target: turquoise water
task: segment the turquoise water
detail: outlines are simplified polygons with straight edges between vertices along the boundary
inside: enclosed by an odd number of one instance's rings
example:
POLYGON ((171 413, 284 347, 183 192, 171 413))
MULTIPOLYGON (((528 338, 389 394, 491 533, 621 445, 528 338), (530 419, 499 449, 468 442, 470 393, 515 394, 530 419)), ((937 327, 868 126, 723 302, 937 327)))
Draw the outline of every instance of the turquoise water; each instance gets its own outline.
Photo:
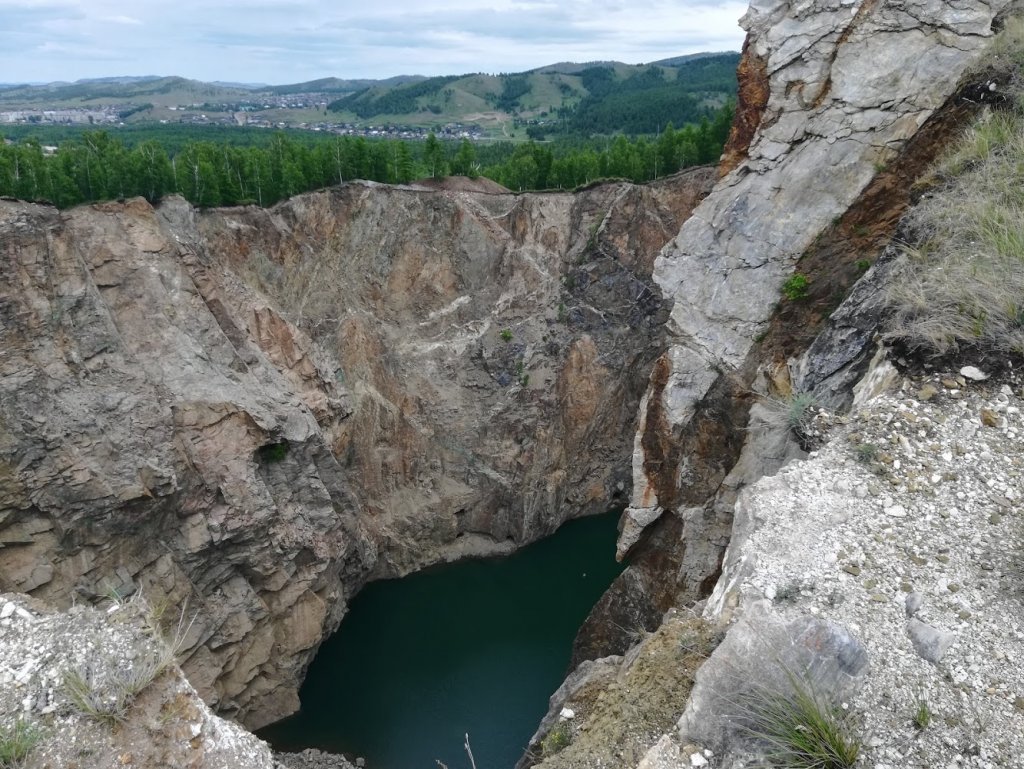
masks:
POLYGON ((313 663, 300 693, 302 708, 298 714, 258 733, 277 750, 299 750, 309 747, 366 757, 368 769, 437 769, 437 759, 452 769, 470 769, 463 747, 464 733, 468 733, 478 769, 512 769, 547 709, 547 701, 566 675, 573 638, 588 611, 622 568, 614 560, 617 513, 570 522, 553 535, 506 558, 469 561, 422 572, 406 578, 372 583, 356 596, 339 631, 324 644, 313 663))

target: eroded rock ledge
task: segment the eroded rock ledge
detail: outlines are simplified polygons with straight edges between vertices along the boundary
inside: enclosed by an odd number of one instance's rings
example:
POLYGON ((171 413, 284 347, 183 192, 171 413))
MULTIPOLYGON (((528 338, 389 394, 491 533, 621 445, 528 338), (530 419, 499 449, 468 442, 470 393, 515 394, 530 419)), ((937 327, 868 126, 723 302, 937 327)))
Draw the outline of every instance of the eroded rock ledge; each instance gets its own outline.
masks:
POLYGON ((1024 747, 1019 726, 1024 711, 1024 676, 1016 662, 1024 653, 1024 628, 1021 623, 1024 479, 1024 387, 1019 376, 977 383, 953 371, 906 379, 881 358, 863 382, 855 409, 842 418, 821 410, 813 428, 825 445, 741 490, 735 503, 734 531, 721 576, 710 598, 691 611, 671 610, 657 631, 644 637, 628 654, 585 663, 552 699, 552 710, 535 739, 535 765, 551 769, 620 765, 656 769, 705 766, 726 769, 765 765, 764 746, 748 732, 751 697, 784 696, 792 673, 826 706, 843 707, 867 767, 958 766, 982 768, 1019 766, 1024 747), (661 666, 657 691, 676 691, 676 697, 657 698, 633 679, 656 660, 661 666), (567 748, 544 755, 545 734, 558 726, 558 712, 573 714, 562 722, 567 748), (679 721, 659 737, 650 726, 664 719, 679 721), (607 719, 621 719, 616 739, 608 740, 607 719), (702 657, 694 681, 691 659, 702 657))
POLYGON ((173 659, 173 642, 160 638, 153 608, 138 600, 107 604, 102 610, 78 605, 63 613, 25 595, 0 594, 0 726, 8 735, 16 722, 30 735, 28 753, 11 766, 39 769, 46 767, 137 767, 141 769, 215 769, 238 766, 247 769, 287 769, 276 762, 266 744, 235 724, 214 715, 185 678, 173 659))

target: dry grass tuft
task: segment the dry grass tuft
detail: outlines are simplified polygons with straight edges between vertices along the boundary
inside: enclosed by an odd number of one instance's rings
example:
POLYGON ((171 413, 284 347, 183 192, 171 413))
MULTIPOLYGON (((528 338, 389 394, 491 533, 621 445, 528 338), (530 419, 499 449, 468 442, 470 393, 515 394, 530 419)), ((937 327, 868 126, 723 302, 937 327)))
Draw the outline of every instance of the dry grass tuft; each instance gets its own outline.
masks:
POLYGON ((769 766, 789 769, 851 769, 856 765, 861 749, 861 742, 848 711, 834 704, 807 679, 786 671, 787 685, 781 688, 761 685, 752 687, 741 699, 741 718, 749 734, 764 747, 769 766))

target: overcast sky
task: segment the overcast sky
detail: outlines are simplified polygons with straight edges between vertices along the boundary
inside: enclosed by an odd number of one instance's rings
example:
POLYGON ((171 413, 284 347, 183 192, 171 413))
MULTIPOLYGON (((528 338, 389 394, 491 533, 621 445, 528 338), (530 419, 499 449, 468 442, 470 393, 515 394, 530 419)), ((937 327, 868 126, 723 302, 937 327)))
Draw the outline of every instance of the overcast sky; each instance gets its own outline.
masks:
POLYGON ((564 0, 417 0, 293 0, 0 0, 0 82, 39 82, 122 75, 180 75, 197 79, 283 84, 330 76, 346 78, 383 78, 400 74, 428 75, 519 71, 559 61, 617 60, 636 63, 701 51, 739 50, 743 36, 736 23, 748 4, 737 0, 564 0))

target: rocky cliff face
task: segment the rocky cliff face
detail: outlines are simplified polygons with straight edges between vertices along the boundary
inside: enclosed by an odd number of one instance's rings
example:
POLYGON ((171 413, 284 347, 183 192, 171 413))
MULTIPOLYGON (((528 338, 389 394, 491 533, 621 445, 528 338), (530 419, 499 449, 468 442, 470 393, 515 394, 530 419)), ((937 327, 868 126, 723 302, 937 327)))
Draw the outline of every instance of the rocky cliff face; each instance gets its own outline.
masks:
POLYGON ((552 531, 566 519, 625 503, 630 479, 621 459, 629 438, 621 432, 633 422, 627 406, 638 402, 648 365, 660 351, 661 301, 648 276, 660 243, 666 242, 702 195, 711 173, 704 169, 667 184, 603 186, 578 195, 477 195, 456 191, 440 193, 378 186, 353 186, 302 198, 269 212, 256 209, 211 212, 200 217, 199 228, 210 253, 275 298, 337 365, 332 374, 349 391, 352 414, 329 432, 333 453, 343 458, 365 516, 379 536, 378 576, 393 576, 439 560, 482 552, 501 552, 552 531))
POLYGON ((393 575, 463 555, 506 551, 551 531, 567 518, 606 509, 629 495, 628 442, 649 363, 661 352, 662 302, 649 277, 654 254, 675 232, 710 184, 706 168, 650 187, 611 184, 576 195, 487 195, 357 184, 297 198, 270 211, 242 209, 198 213, 178 199, 154 208, 139 200, 66 211, 17 202, 0 201, 0 587, 65 605, 74 600, 141 589, 151 602, 193 612, 183 668, 202 698, 254 728, 295 710, 298 683, 319 642, 339 624, 350 596, 369 578, 393 575))
POLYGON ((916 382, 901 378, 873 343, 882 310, 880 295, 901 258, 890 242, 916 179, 977 105, 1002 98, 1008 74, 986 69, 961 78, 1010 4, 997 6, 772 5, 754 4, 746 19, 750 32, 740 73, 742 98, 721 181, 658 259, 654 276, 673 301, 668 352, 655 363, 635 445, 634 490, 619 545, 634 561, 593 612, 577 643, 578 660, 621 651, 631 644, 614 626, 661 625, 626 654, 583 663, 557 694, 532 746, 544 767, 636 765, 637 769, 774 764, 751 734, 751 703, 777 701, 793 690, 785 670, 807 676, 817 701, 857 714, 847 724, 869 766, 1018 765, 1020 750, 1011 736, 1020 677, 1002 666, 1004 652, 989 651, 992 625, 1012 615, 1002 602, 1016 568, 995 555, 1000 537, 1017 535, 993 531, 1016 503, 1000 491, 1014 486, 1016 448, 997 433, 1016 434, 1014 381, 986 387, 950 372, 916 382), (659 739, 643 709, 649 692, 624 686, 660 635, 679 621, 675 606, 688 607, 698 628, 726 633, 716 651, 688 637, 678 647, 668 685, 679 688, 684 656, 695 651, 711 657, 698 670, 695 689, 656 713, 678 724, 659 739), (614 713, 644 713, 625 738, 608 745, 594 725, 614 713), (784 278, 796 269, 809 279, 805 298, 775 304, 784 278), (853 415, 810 422, 809 413, 793 412, 802 397, 834 410, 863 409, 853 415), (984 466, 999 472, 940 469, 957 456, 989 456, 984 466), (854 259, 879 262, 852 288, 854 259), (548 755, 549 731, 558 730, 570 748, 548 755), (957 600, 965 582, 985 598, 957 600), (810 462, 789 462, 813 448, 810 462), (900 390, 866 406, 881 392, 900 390), (914 707, 925 714, 914 728, 914 707), (919 70, 913 58, 932 61, 919 70))
MULTIPOLYGON (((732 504, 737 490, 799 449, 751 434, 749 442, 738 430, 746 425, 753 394, 786 398, 793 392, 785 360, 811 342, 814 328, 849 288, 854 259, 875 257, 906 204, 912 181, 934 154, 934 143, 956 129, 967 100, 955 94, 962 74, 990 38, 994 20, 1009 3, 876 3, 869 1, 844 4, 754 2, 741 22, 749 32, 741 69, 741 103, 723 168, 725 175, 655 262, 655 280, 672 303, 668 349, 656 362, 642 406, 634 450, 632 494, 619 541, 620 555, 633 551, 642 536, 657 538, 659 556, 641 546, 636 569, 621 578, 617 596, 607 598, 606 614, 631 610, 654 617, 675 599, 694 600, 713 586, 730 533, 732 504), (783 283, 798 270, 808 278, 812 312, 776 312, 783 283), (669 586, 654 576, 667 559, 676 575, 669 586)), ((804 378, 799 385, 809 391, 835 371, 822 370, 819 379, 804 378)))

